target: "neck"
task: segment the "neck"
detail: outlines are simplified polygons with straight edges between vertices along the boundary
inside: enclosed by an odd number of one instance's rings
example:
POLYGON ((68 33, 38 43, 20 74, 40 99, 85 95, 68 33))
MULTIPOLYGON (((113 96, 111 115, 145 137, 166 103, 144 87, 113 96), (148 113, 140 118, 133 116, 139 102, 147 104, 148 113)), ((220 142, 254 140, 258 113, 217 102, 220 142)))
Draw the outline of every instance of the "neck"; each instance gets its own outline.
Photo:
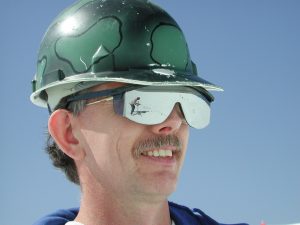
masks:
POLYGON ((96 186, 92 185, 82 185, 82 196, 80 210, 75 220, 86 225, 114 225, 118 224, 129 225, 135 224, 144 225, 170 225, 171 223, 168 203, 166 198, 155 198, 132 196, 129 194, 123 194, 119 195, 111 192, 97 184, 96 186))

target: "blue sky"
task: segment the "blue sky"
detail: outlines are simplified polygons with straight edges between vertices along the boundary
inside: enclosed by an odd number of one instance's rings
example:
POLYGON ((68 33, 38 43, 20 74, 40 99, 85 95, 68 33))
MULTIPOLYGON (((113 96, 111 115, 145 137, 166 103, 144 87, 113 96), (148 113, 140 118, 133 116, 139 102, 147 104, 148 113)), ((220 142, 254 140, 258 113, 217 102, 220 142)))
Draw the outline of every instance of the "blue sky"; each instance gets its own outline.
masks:
MULTIPOLYGON (((264 220, 269 224, 279 224, 300 222, 300 140, 299 136, 300 114, 299 98, 300 72, 300 0, 199 0, 173 1, 153 0, 169 12, 177 21, 185 33, 193 60, 197 64, 199 75, 221 86, 226 90, 221 93, 215 93, 216 100, 213 105, 212 120, 210 126, 203 130, 191 130, 189 149, 177 191, 170 199, 176 202, 201 209, 216 220, 226 223, 244 221, 254 225, 264 220)), ((56 0, 48 1, 29 0, 20 2, 10 1, 3 2, 0 16, 1 34, 0 38, 2 87, 0 91, 1 103, 0 115, 1 121, 0 138, 2 145, 0 152, 0 169, 2 180, 0 188, 1 209, 0 224, 7 225, 30 224, 39 217, 60 208, 74 207, 79 204, 80 194, 79 189, 67 181, 62 173, 53 168, 43 149, 48 114, 46 110, 33 106, 29 100, 31 89, 30 82, 35 72, 35 66, 39 44, 48 25, 61 10, 74 2, 70 0, 56 0)))

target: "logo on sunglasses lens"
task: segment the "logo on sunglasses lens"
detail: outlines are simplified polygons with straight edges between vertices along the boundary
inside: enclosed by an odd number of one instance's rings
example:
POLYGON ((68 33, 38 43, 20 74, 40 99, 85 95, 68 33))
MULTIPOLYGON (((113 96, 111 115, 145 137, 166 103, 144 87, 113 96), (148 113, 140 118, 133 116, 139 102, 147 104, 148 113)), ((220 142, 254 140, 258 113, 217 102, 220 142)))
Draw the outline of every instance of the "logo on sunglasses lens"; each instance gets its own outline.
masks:
POLYGON ((139 106, 141 106, 140 99, 140 97, 138 97, 136 98, 129 103, 131 107, 131 113, 130 113, 132 116, 137 115, 142 115, 144 113, 149 112, 147 111, 139 110, 139 106))

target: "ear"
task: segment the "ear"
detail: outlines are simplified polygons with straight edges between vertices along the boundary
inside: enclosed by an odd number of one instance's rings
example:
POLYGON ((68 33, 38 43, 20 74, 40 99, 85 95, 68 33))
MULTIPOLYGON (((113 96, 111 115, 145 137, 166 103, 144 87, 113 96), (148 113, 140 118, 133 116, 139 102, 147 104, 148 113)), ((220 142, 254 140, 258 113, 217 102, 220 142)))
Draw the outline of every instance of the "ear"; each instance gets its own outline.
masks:
POLYGON ((75 160, 79 160, 83 158, 84 156, 84 152, 80 145, 79 141, 74 134, 75 128, 74 123, 75 123, 74 119, 75 119, 72 113, 68 111, 63 109, 59 109, 59 110, 54 111, 51 115, 48 122, 48 128, 51 135, 55 141, 56 143, 63 152, 70 157, 75 160))

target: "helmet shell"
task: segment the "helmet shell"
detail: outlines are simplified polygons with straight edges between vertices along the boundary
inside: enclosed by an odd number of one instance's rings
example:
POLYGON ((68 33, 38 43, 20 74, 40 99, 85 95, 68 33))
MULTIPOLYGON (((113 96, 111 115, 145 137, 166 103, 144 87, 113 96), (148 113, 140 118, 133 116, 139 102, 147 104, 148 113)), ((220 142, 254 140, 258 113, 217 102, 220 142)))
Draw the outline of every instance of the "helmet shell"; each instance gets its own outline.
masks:
POLYGON ((197 76, 196 66, 191 60, 187 44, 183 33, 178 25, 171 16, 159 7, 148 1, 144 0, 81 0, 62 12, 49 27, 42 41, 38 55, 37 72, 33 81, 33 92, 30 99, 37 105, 46 107, 47 101, 52 110, 63 97, 100 83, 109 81, 131 83, 145 85, 174 85, 199 86, 208 90, 220 90, 222 89, 197 76))

